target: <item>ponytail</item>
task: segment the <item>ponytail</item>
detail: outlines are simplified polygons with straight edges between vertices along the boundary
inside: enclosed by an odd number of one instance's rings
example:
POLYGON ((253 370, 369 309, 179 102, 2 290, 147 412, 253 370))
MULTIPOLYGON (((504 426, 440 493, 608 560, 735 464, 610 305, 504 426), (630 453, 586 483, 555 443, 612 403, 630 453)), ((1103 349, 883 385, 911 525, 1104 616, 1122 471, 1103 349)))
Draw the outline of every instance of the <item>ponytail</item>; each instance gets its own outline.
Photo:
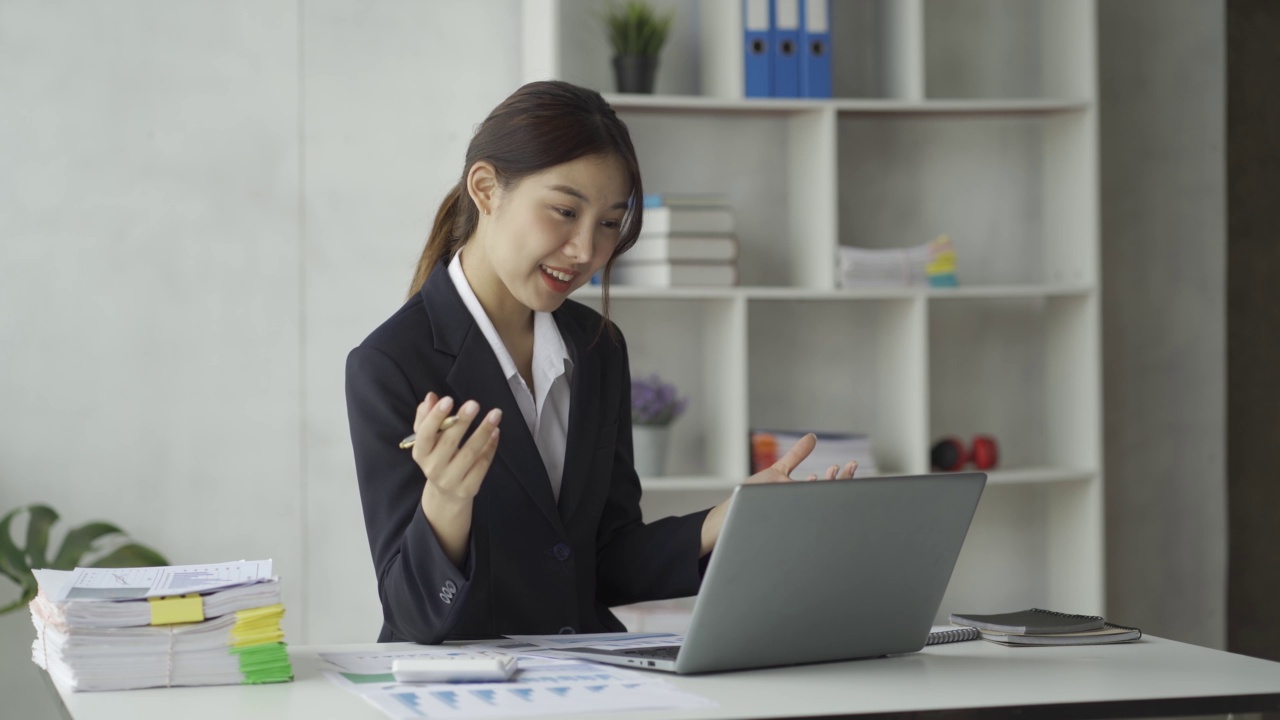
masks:
POLYGON ((452 259, 460 246, 474 231, 476 223, 476 211, 468 196, 466 201, 462 200, 461 185, 455 185, 446 196, 437 212, 433 225, 417 265, 408 296, 411 297, 420 291, 429 275, 439 261, 452 259))

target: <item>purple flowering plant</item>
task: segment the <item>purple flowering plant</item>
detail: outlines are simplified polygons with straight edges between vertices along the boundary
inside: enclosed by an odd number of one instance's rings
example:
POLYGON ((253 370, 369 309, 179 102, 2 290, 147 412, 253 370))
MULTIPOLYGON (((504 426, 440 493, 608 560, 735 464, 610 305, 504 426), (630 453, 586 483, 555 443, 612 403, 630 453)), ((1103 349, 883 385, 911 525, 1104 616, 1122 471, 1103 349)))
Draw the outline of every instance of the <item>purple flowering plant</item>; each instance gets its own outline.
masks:
POLYGON ((631 386, 632 412, 632 421, 634 425, 662 426, 670 424, 684 412, 688 403, 688 397, 679 397, 677 389, 674 385, 663 381, 655 374, 645 378, 633 378, 631 386))

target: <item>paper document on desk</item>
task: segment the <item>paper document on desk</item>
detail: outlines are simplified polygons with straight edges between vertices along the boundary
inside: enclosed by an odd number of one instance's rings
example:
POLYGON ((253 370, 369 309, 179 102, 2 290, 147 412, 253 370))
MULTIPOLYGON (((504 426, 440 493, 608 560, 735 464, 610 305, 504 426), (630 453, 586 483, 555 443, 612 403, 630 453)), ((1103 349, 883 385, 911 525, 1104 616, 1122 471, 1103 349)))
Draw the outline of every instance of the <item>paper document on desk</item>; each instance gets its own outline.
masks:
POLYGON ((527 643, 544 649, 559 650, 575 648, 586 648, 612 650, 627 650, 651 647, 663 647, 683 644, 684 635, 672 633, 583 633, 585 634, 545 635, 506 635, 510 639, 527 643))
POLYGON ((394 719, 555 715, 587 712, 714 707, 715 703, 679 689, 659 677, 640 672, 576 660, 556 660, 520 655, 520 668, 510 681, 498 683, 396 683, 390 671, 393 660, 408 657, 436 657, 487 652, 482 645, 394 648, 379 653, 322 653, 323 659, 347 671, 322 671, 331 682, 361 697, 394 719))
POLYGON ((364 674, 391 674, 393 662, 398 659, 412 659, 425 658, 429 659, 452 658, 487 657, 502 656, 487 649, 469 645, 447 645, 425 646, 418 645, 410 647, 397 647, 375 652, 330 652, 320 653, 321 658, 346 672, 364 674))
POLYGON ((515 717, 546 715, 559 716, 580 713, 601 713, 637 710, 685 709, 716 707, 716 703, 661 681, 603 682, 595 684, 575 684, 523 685, 508 683, 472 683, 421 685, 395 685, 377 693, 363 693, 362 697, 394 720, 515 717))
POLYGON ((145 598, 200 593, 272 580, 272 560, 263 560, 212 564, 131 568, 75 568, 52 599, 56 602, 132 600, 145 598))

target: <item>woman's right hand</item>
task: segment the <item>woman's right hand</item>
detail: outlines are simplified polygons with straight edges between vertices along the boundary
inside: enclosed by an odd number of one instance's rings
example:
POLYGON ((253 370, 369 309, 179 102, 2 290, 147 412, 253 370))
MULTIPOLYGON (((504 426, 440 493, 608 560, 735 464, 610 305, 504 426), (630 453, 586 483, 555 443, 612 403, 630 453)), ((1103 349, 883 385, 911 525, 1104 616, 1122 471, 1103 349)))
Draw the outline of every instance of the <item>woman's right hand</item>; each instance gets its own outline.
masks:
POLYGON ((459 421, 441 432, 440 427, 453 409, 453 400, 448 397, 440 399, 433 393, 429 393, 417 409, 414 425, 416 440, 412 450, 412 456, 426 478, 420 506, 444 553, 459 568, 463 567, 469 540, 473 499, 477 495, 496 452, 499 436, 498 427, 502 414, 498 409, 491 410, 468 440, 459 447, 461 440, 479 413, 478 403, 468 400, 458 411, 459 421))
POLYGON ((417 408, 413 429, 417 439, 412 449, 412 456, 427 479, 423 497, 424 510, 430 498, 451 504, 468 503, 477 495, 497 450, 502 411, 496 408, 490 411, 471 436, 459 447, 459 443, 478 415, 479 405, 474 401, 466 401, 458 411, 459 421, 441 432, 440 427, 455 406, 451 397, 438 398, 432 391, 417 408))

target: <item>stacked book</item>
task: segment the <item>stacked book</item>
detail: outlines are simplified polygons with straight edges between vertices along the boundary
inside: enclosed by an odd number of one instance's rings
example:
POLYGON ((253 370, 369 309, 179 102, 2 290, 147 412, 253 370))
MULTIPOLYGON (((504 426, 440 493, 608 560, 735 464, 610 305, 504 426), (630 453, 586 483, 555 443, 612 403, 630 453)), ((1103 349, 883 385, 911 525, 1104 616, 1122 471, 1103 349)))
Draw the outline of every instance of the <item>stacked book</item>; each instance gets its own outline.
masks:
POLYGON ((712 194, 645 194, 644 220, 639 239, 615 264, 611 279, 618 284, 650 287, 733 286, 738 283, 738 243, 734 231, 734 216, 724 196, 712 194))
POLYGON ((290 681, 293 675, 280 623, 284 613, 278 577, 270 576, 270 561, 212 566, 177 566, 121 569, 79 568, 73 571, 35 570, 40 594, 29 604, 37 635, 32 648, 32 659, 62 686, 78 692, 158 687, 266 683, 290 681), (253 576, 225 570, 253 564, 253 576), (195 590, 181 595, 163 596, 164 590, 195 590))
POLYGON ((1134 641, 1142 637, 1140 629, 1110 623, 1100 616, 1072 614, 1034 608, 1027 610, 996 614, 952 614, 949 619, 952 624, 976 629, 982 639, 1009 646, 1039 646, 1107 644, 1134 641))
MULTIPOLYGON (((870 435, 864 434, 814 432, 817 438, 816 448, 790 473, 792 478, 805 479, 812 475, 823 479, 832 464, 842 469, 851 460, 857 461, 856 477, 864 477, 878 474, 878 468, 872 453, 870 435)), ((763 429, 753 429, 750 436, 752 473, 757 473, 771 466, 807 433, 803 432, 763 429)))
POLYGON ((906 248, 874 249, 841 245, 837 253, 837 283, 840 287, 903 286, 957 287, 956 266, 956 254, 952 240, 945 234, 924 245, 906 248))

